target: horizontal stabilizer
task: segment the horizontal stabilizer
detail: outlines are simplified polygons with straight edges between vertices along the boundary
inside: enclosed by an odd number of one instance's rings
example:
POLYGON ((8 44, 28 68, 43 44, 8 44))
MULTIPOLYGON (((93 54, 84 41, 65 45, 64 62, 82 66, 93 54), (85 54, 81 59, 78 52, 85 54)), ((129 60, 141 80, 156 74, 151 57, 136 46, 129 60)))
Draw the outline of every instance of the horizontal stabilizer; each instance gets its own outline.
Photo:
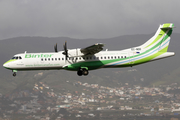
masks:
POLYGON ((174 28, 174 24, 172 25, 169 24, 171 23, 168 23, 164 24, 159 28, 163 30, 164 29, 173 29, 174 28))

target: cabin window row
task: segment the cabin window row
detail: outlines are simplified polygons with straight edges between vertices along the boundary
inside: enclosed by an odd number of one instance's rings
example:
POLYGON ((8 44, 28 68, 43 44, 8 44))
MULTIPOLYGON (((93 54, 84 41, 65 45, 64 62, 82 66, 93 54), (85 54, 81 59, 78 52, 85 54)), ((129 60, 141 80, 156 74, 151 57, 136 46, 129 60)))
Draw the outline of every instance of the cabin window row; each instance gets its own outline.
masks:
POLYGON ((41 58, 41 61, 48 61, 53 60, 51 61, 56 60, 54 61, 60 60, 64 60, 64 58, 43 58, 45 59, 41 58))
MULTIPOLYGON (((87 60, 100 59, 122 59, 127 57, 125 56, 110 56, 112 57, 108 56, 109 57, 103 56, 105 57, 69 57, 68 60, 81 60, 82 59, 87 60)), ((50 60, 54 61, 61 60, 65 60, 65 58, 42 58, 41 61, 50 61, 50 60)))

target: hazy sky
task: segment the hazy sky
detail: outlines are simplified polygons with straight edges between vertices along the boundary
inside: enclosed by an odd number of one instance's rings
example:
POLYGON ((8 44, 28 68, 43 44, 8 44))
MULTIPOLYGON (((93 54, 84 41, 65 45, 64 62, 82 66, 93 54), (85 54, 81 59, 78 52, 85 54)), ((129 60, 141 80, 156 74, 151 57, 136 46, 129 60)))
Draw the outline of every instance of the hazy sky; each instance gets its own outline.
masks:
POLYGON ((155 32, 160 24, 170 22, 174 23, 176 27, 173 32, 180 33, 180 21, 179 17, 180 7, 180 0, 0 0, 0 39, 22 36, 34 36, 57 37, 86 38, 107 38, 119 36, 123 35, 140 34, 149 34, 155 32))

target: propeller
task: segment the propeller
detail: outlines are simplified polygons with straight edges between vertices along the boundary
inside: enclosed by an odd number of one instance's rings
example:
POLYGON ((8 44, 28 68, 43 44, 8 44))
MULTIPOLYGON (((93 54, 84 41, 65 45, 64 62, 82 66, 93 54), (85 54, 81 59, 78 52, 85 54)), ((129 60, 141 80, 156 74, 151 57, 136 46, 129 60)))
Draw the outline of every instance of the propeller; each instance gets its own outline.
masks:
POLYGON ((55 53, 56 52, 58 52, 57 47, 57 42, 54 46, 55 53))
POLYGON ((69 56, 68 56, 67 43, 68 42, 64 42, 66 43, 62 46, 64 47, 64 52, 61 54, 64 54, 66 58, 66 61, 69 56))

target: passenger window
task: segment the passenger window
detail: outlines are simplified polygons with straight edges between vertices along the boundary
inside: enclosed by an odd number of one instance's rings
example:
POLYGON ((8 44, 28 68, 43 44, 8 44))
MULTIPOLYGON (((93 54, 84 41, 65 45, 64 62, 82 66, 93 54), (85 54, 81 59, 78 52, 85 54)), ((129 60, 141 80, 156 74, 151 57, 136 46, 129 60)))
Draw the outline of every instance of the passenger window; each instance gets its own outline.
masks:
POLYGON ((22 59, 20 55, 19 58, 20 59, 22 59))
POLYGON ((121 56, 118 56, 118 60, 120 57, 121 56))
POLYGON ((99 57, 96 58, 99 59, 99 57))
POLYGON ((103 57, 100 58, 103 59, 103 57))
POLYGON ((88 60, 88 57, 85 58, 88 60))
POLYGON ((109 59, 110 59, 109 55, 108 58, 109 59))
POLYGON ((64 60, 64 58, 61 59, 64 60))
POLYGON ((59 59, 60 61, 60 58, 59 59))
POLYGON ((113 59, 113 56, 110 58, 113 59))
POLYGON ((57 58, 54 59, 57 60, 57 58))
POLYGON ((123 56, 120 57, 123 58, 123 56))
POLYGON ((116 59, 116 55, 114 58, 116 59))
POLYGON ((79 60, 81 60, 81 57, 79 57, 79 60))
POLYGON ((125 57, 126 59, 126 56, 125 57))
POLYGON ((53 62, 53 57, 52 60, 53 62))
POLYGON ((103 58, 106 59, 106 57, 103 58))
POLYGON ((50 61, 50 58, 47 59, 50 61))
POLYGON ((43 58, 41 58, 41 61, 43 61, 43 58))
POLYGON ((45 57, 45 62, 47 60, 45 57))

